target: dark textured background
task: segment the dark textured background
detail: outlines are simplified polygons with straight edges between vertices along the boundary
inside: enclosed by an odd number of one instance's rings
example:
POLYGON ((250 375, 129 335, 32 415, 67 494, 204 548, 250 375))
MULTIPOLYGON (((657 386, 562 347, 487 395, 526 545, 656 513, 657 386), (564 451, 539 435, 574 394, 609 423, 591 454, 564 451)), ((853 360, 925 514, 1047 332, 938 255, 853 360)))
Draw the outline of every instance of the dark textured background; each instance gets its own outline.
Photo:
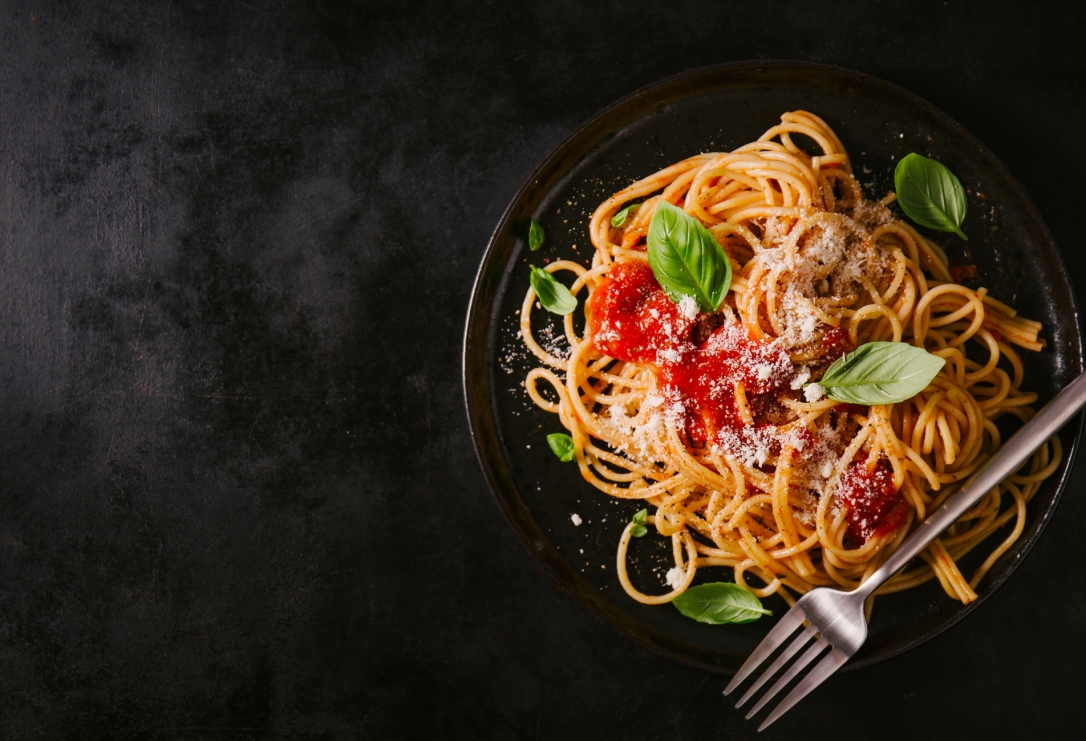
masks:
MULTIPOLYGON (((462 324, 474 272, 498 215, 535 164, 584 118, 645 83, 699 65, 750 58, 796 58, 835 63, 881 76, 929 99, 978 135, 1028 188, 1063 249, 1080 295, 1086 294, 1082 233, 1086 103, 1086 11, 1052 3, 921 3, 816 4, 608 2, 466 3, 37 3, 0 3, 0 733, 3 738, 734 739, 754 734, 720 696, 723 679, 658 658, 597 623, 554 588, 505 521, 485 487, 467 435, 458 368, 462 324)), ((1081 463, 1050 528, 1013 578, 963 624, 898 659, 833 679, 775 726, 765 738, 1034 738, 1085 725, 1086 569, 1081 547, 1086 464, 1081 463)))

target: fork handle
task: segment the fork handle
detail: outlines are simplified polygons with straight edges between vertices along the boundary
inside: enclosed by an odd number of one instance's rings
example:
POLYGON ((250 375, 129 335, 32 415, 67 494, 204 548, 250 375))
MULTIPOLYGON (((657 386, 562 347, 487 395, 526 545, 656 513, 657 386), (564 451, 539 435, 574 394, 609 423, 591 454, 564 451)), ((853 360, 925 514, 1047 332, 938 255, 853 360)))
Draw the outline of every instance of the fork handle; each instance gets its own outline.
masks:
POLYGON ((975 504, 1020 467, 1034 452, 1086 404, 1086 372, 1076 378, 1002 446, 992 458, 956 493, 920 524, 898 549, 854 593, 866 598, 917 555, 975 504))

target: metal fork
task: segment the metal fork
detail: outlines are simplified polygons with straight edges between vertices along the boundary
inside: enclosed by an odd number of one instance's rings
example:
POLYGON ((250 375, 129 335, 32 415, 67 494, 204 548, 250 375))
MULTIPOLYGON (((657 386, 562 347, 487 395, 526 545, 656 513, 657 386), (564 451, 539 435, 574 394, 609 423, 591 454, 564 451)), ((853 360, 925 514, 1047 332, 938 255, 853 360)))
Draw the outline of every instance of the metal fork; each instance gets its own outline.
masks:
POLYGON ((767 635, 725 689, 724 695, 729 695, 781 646, 803 623, 808 624, 736 703, 737 708, 743 705, 799 653, 803 652, 776 681, 745 717, 750 719, 818 657, 828 650, 826 654, 775 708, 757 730, 762 731, 836 671, 860 648, 868 635, 863 603, 880 586, 903 567, 997 485, 1017 470, 1035 450, 1063 426, 1086 402, 1086 374, 1082 374, 1069 384, 1031 420, 1026 424, 956 493, 919 525, 915 532, 861 585, 853 591, 842 591, 831 588, 817 588, 802 596, 767 635))

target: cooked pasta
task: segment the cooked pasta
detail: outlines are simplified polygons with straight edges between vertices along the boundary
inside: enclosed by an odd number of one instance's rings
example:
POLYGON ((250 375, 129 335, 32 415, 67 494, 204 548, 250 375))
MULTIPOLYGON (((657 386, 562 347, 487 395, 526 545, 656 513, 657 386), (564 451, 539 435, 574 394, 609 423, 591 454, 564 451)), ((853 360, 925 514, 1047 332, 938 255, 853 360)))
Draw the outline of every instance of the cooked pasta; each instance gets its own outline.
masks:
MULTIPOLYGON (((569 357, 545 351, 530 331, 535 292, 529 289, 519 314, 523 340, 541 364, 526 377, 526 390, 537 406, 555 414, 572 437, 583 479, 612 497, 646 502, 655 531, 671 540, 674 562, 664 594, 646 594, 632 584, 625 569, 633 522, 617 542, 618 581, 632 598, 647 605, 668 602, 690 586, 699 568, 725 567, 759 598, 777 593, 789 602, 816 586, 857 587, 915 527, 1001 446, 998 418, 1007 415, 1026 421, 1037 395, 1024 390, 1020 350, 1041 350, 1040 326, 986 293, 960 284, 942 249, 889 211, 893 193, 878 202, 865 200, 842 144, 828 125, 813 114, 796 110, 754 142, 727 153, 697 154, 636 182, 605 200, 592 214, 590 232, 595 251, 591 267, 560 259, 545 267, 552 274, 572 274, 571 292, 585 305, 585 329, 579 335, 572 313, 563 319, 569 357), (717 312, 703 312, 693 300, 674 301, 662 291, 647 263, 645 240, 657 205, 666 200, 706 226, 728 257, 733 276, 729 293, 717 312), (834 359, 873 340, 910 343, 946 360, 943 368, 923 391, 903 402, 865 407, 837 402, 823 395, 818 381, 834 359), (612 217, 633 204, 618 228, 612 217)), ((983 575, 1023 532, 1028 501, 1061 461, 1061 442, 1053 436, 1016 475, 1010 477, 924 551, 922 563, 894 576, 876 594, 897 592, 936 578, 950 597, 969 603, 983 575), (1013 527, 968 577, 960 569, 960 559, 1010 522, 1013 527)))

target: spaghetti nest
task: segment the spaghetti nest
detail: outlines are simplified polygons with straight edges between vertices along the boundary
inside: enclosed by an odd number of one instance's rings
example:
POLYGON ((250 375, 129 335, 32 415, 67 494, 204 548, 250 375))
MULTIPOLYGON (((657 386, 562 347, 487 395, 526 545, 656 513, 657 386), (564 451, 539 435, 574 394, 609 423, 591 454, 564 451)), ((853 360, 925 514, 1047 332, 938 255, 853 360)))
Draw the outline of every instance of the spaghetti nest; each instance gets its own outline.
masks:
MULTIPOLYGON (((596 209, 589 225, 595 253, 590 269, 569 261, 551 262, 547 271, 573 273, 572 294, 586 300, 587 327, 579 336, 572 313, 563 319, 569 357, 545 351, 531 334, 531 313, 536 296, 529 288, 520 313, 522 340, 543 364, 527 375, 526 389, 536 405, 557 415, 574 440, 577 463, 585 480, 612 497, 645 501, 656 510, 647 521, 671 540, 675 566, 668 574, 669 593, 648 595, 631 585, 625 565, 633 522, 618 542, 618 578, 629 596, 648 605, 670 601, 690 586, 699 567, 731 567, 735 580, 761 598, 776 593, 789 602, 818 585, 854 589, 937 507, 1001 446, 997 420, 1006 414, 1027 421, 1037 394, 1022 391, 1023 367, 1016 347, 1038 352, 1040 323, 1018 317, 1012 308, 955 280, 944 251, 888 211, 893 194, 878 202, 865 200, 842 144, 827 124, 807 111, 785 113, 761 138, 730 153, 700 154, 670 166, 614 194, 596 209), (725 303, 713 315, 686 310, 682 331, 702 347, 733 337, 727 368, 746 367, 724 378, 732 425, 719 425, 687 398, 662 359, 620 360, 600 335, 602 294, 618 285, 619 275, 646 269, 645 236, 661 199, 681 208, 708 228, 730 260, 733 278, 725 303), (842 352, 871 341, 908 342, 946 360, 943 368, 923 392, 901 403, 866 407, 836 403, 810 387, 842 352), (624 220, 612 218, 633 203, 624 220), (772 391, 758 396, 759 381, 772 391)), ((982 576, 1023 532, 1027 502, 1061 460, 1061 442, 1054 436, 1026 466, 995 489, 922 553, 923 563, 894 576, 876 594, 903 591, 936 577, 949 596, 969 603, 982 576), (959 568, 961 558, 1013 519, 1013 529, 968 579, 959 568)))

